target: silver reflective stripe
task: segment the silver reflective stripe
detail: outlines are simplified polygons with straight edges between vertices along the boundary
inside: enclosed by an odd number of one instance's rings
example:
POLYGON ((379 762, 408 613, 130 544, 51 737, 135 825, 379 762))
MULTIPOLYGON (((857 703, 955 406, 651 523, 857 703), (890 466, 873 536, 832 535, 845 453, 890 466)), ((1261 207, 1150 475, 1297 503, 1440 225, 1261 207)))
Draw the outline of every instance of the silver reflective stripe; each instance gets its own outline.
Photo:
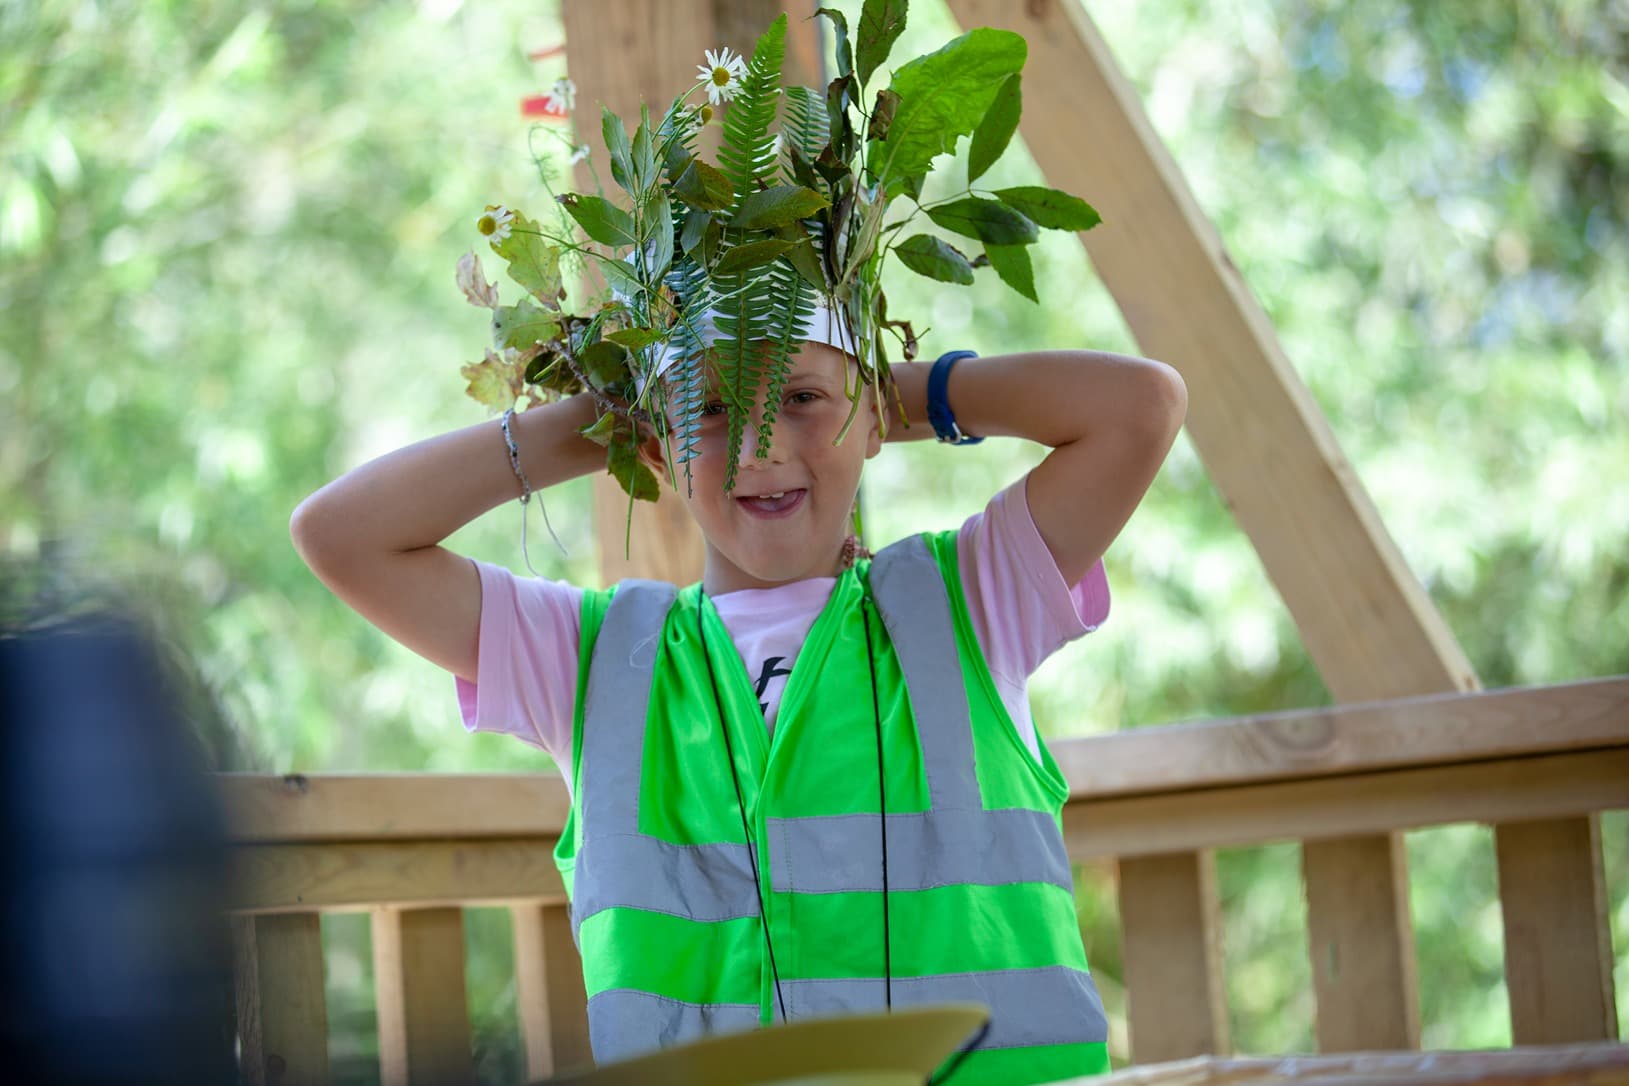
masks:
POLYGON ((610 989, 596 994, 588 999, 591 1046, 597 1063, 629 1058, 678 1043, 713 1034, 744 1031, 756 1028, 760 1022, 760 1010, 757 1004, 703 1004, 687 1003, 632 989, 610 989))
POLYGON ((932 807, 977 810, 983 807, 976 776, 970 711, 967 701, 948 592, 938 565, 924 538, 918 533, 885 548, 871 562, 870 587, 903 672, 918 731, 932 807))
MULTIPOLYGON (((637 817, 645 730, 656 652, 666 617, 678 590, 666 582, 631 579, 621 582, 609 604, 592 651, 584 701, 584 719, 578 788, 584 835, 637 834, 637 817)), ((579 863, 575 893, 584 892, 583 872, 579 863)))
POLYGON ((643 834, 610 836, 600 835, 585 839, 577 858, 578 875, 572 907, 574 927, 605 908, 629 907, 707 922, 759 916, 747 847, 739 844, 678 845, 643 834), (580 872, 592 872, 592 877, 585 880, 580 872))
MULTIPOLYGON (((891 977, 893 1006, 969 1001, 984 1004, 993 1012, 990 1031, 978 1048, 991 1049, 1106 1042, 1107 1024, 1099 994, 1089 973, 1062 966, 1033 969, 992 971, 916 977, 891 977)), ((791 1020, 850 1012, 875 1012, 885 1006, 885 981, 881 978, 858 979, 797 979, 781 981, 791 1020)))
MULTIPOLYGON (((1049 883, 1072 891, 1071 867, 1052 816, 1042 811, 1017 808, 987 811, 950 809, 887 816, 889 891, 925 890, 954 884, 999 885, 1026 882, 1049 883)), ((777 892, 828 893, 883 890, 878 814, 855 814, 849 815, 765 819, 769 845, 775 861, 771 866, 772 889, 777 892)))

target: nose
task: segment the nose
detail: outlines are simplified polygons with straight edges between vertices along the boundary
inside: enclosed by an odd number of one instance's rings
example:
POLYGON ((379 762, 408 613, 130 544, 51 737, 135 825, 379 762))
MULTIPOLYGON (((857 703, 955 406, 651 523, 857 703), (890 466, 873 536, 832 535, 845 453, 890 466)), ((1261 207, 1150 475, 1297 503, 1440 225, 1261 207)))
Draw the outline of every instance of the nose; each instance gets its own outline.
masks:
POLYGON ((773 433, 765 446, 765 458, 759 461, 758 452, 760 445, 758 432, 763 416, 761 405, 755 405, 743 430, 741 447, 737 463, 739 467, 749 468, 764 463, 784 463, 781 443, 773 441, 773 433))

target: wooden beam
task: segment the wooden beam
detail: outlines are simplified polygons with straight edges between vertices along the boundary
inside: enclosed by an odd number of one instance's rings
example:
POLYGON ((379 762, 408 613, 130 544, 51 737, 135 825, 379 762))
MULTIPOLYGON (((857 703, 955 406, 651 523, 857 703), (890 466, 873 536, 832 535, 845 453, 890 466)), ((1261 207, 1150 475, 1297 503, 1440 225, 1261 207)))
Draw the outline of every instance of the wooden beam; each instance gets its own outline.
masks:
MULTIPOLYGON (((1205 791, 1260 783, 1347 776, 1434 765, 1454 765, 1531 755, 1629 748, 1629 680, 1623 677, 1547 687, 1418 698, 1145 729, 1059 741, 1050 745, 1076 800, 1096 801, 1122 797, 1205 791)), ((569 806, 563 782, 553 773, 527 774, 324 774, 288 777, 226 773, 215 778, 235 841, 248 844, 555 837, 561 832, 569 806)))
POLYGON ((1303 850, 1308 926, 1314 984, 1318 1005, 1317 1034, 1320 1052, 1415 1049, 1419 1044, 1419 1010, 1404 850, 1400 842, 1379 834, 1307 843, 1303 850), (1385 878, 1375 879, 1376 871, 1385 871, 1385 878))
POLYGON ((371 917, 381 1086, 457 1086, 474 1082, 465 979, 465 951, 461 910, 456 908, 376 910, 371 917))
POLYGON ((1190 387, 1187 427, 1210 475, 1257 551, 1336 701, 1472 689, 1477 680, 1461 649, 1403 560, 1315 402, 1288 361, 1269 322, 1148 120, 1135 93, 1081 3, 1056 1, 948 0, 961 26, 1002 26, 1023 33, 1029 44, 1021 134, 1048 182, 1083 196, 1103 213, 1104 223, 1081 238, 1143 352, 1177 367, 1190 387))
POLYGON ((377 773, 268 776, 251 774, 222 774, 216 777, 218 792, 226 807, 231 838, 238 843, 270 843, 399 839, 469 838, 557 835, 569 813, 569 797, 559 776, 553 773, 487 773, 477 774, 377 773))
POLYGON ((329 1077, 328 1040, 320 919, 316 913, 306 912, 279 916, 233 917, 232 925, 240 1068, 249 1086, 288 1086, 326 1083, 329 1077))
POLYGON ((1088 798, 1181 790, 1197 790, 1279 780, 1629 745, 1629 678, 1619 677, 1574 683, 1469 694, 1445 694, 1132 730, 1048 744, 1075 796, 1088 798))
POLYGON ((1193 792, 1070 802, 1063 811, 1065 843, 1072 860, 1176 852, 1300 840, 1326 840, 1461 822, 1494 822, 1584 815, 1593 811, 1629 807, 1629 748, 1576 753, 1193 792))
POLYGON ((490 904, 563 899, 564 888, 552 858, 554 838, 519 838, 490 841, 363 842, 241 846, 231 851, 232 876, 227 907, 236 912, 294 912, 388 905, 490 904))
POLYGON ((1230 1047, 1221 955, 1220 929, 1213 856, 1208 852, 1188 852, 1164 855, 1124 858, 1119 864, 1119 895, 1123 934, 1124 974, 1133 1057, 1141 1064, 1228 1052, 1230 1047))
POLYGON ((1545 1044, 1618 1039, 1612 954, 1598 816, 1502 824, 1495 831, 1501 905, 1504 917, 1505 968, 1514 1042, 1518 1044, 1545 1044))
MULTIPOLYGON (((823 87, 819 30, 811 7, 764 0, 619 0, 614 4, 587 0, 568 0, 561 6, 569 70, 578 88, 578 138, 590 143, 595 171, 610 186, 609 162, 600 135, 600 103, 622 116, 631 134, 638 124, 641 99, 658 114, 676 95, 694 83, 706 49, 727 45, 750 58, 757 38, 783 10, 791 12, 782 81, 823 87)), ((635 502, 630 536, 628 497, 609 475, 598 475, 594 483, 596 535, 603 583, 610 584, 632 575, 686 584, 701 578, 705 555, 700 534, 678 495, 665 487, 658 503, 635 502)), ((719 124, 703 132, 700 149, 708 155, 717 147, 719 124)), ((593 179, 586 164, 577 168, 577 191, 593 192, 593 179)))
POLYGON ((518 1009, 529 1077, 541 1077, 593 1064, 586 1008, 586 993, 580 957, 572 935, 568 906, 563 903, 519 905, 512 907, 518 1009))

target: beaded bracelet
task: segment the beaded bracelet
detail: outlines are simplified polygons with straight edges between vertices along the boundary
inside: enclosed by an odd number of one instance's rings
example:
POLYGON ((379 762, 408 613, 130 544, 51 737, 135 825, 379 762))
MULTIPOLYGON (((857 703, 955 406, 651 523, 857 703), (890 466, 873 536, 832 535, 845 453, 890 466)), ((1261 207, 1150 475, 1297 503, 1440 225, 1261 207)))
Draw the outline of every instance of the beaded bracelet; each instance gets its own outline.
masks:
MULTIPOLYGON (((534 491, 521 466, 518 447, 511 432, 511 421, 516 412, 510 407, 503 414, 500 425, 512 469, 523 489, 519 500, 522 506, 522 522, 521 541, 524 560, 528 570, 535 576, 541 576, 530 563, 526 536, 527 530, 526 507, 534 491)), ((554 531, 548 517, 547 512, 540 497, 539 505, 546 527, 563 555, 569 554, 554 531)))

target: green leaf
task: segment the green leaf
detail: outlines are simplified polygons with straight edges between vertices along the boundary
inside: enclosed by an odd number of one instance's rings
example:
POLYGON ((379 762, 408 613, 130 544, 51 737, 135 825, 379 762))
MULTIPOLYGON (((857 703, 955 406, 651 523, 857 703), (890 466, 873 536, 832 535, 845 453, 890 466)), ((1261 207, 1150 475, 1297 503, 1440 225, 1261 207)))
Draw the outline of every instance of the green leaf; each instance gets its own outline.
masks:
POLYGON ((967 285, 974 283, 973 268, 965 255, 941 239, 925 234, 918 234, 894 246, 893 250, 907 267, 920 274, 939 281, 967 285))
POLYGON ((627 134, 621 118, 607 107, 602 107, 602 134, 610 159, 610 168, 614 180, 630 194, 634 192, 632 154, 627 134))
POLYGON ((517 212, 509 237, 492 246, 493 250, 507 261, 510 277, 540 301, 556 305, 563 282, 559 271, 560 249, 542 237, 537 223, 517 212))
POLYGON ((908 5, 907 0, 865 0, 858 27, 857 75, 861 84, 866 83, 877 68, 885 62, 894 43, 905 28, 908 5))
POLYGON ((599 267, 609 286, 632 299, 645 291, 646 285, 638 276, 632 265, 623 260, 607 257, 599 257, 599 267))
POLYGON ((972 136, 969 155, 968 174, 969 185, 984 173, 1004 152, 1017 128, 1022 110, 1021 75, 1015 72, 1003 82, 985 115, 972 136))
POLYGON ((698 158, 692 158, 673 187, 674 194, 687 205, 699 211, 715 211, 729 209, 734 203, 734 189, 729 179, 723 172, 698 158))
POLYGON ((673 259, 674 231, 671 203, 665 189, 658 187, 653 192, 647 223, 651 238, 649 259, 650 263, 646 273, 647 279, 652 282, 660 282, 665 275, 673 259))
POLYGON ((578 430, 578 434, 603 447, 609 447, 615 432, 617 416, 608 411, 601 415, 591 424, 578 430))
POLYGON ((632 351, 636 351, 652 343, 661 338, 662 333, 654 329, 637 327, 617 330, 606 335, 605 339, 621 345, 632 351))
POLYGON ((556 198, 591 239, 616 248, 635 244, 634 223, 631 215, 602 197, 565 193, 556 198))
POLYGON ((557 312, 541 309, 528 300, 524 299, 515 305, 496 307, 492 321, 493 341, 495 349, 512 348, 523 351, 556 338, 559 334, 559 320, 557 312))
POLYGON ((991 265, 1003 281, 1034 303, 1039 301, 1035 286, 1033 268, 1028 249, 1023 246, 987 245, 985 250, 991 265))
POLYGON ((633 379, 630 368, 631 354, 627 347, 610 339, 603 339, 579 351, 577 358, 577 364, 593 387, 602 391, 612 387, 629 383, 633 379))
POLYGON ((784 256, 804 280, 822 294, 827 290, 819 254, 810 234, 803 224, 794 222, 776 230, 777 236, 794 243, 784 256))
POLYGON ((1043 186, 1020 186, 995 191, 995 195, 1007 206, 1015 210, 1042 227, 1053 229, 1080 231, 1091 229, 1102 221, 1097 211, 1084 200, 1064 192, 1043 186))
POLYGON ((951 203, 927 209, 928 216, 936 224, 955 233, 975 238, 988 244, 1007 245, 1026 245, 1038 240, 1039 232, 1035 223, 1002 202, 978 196, 968 196, 951 203))
POLYGON ((741 229, 771 229, 807 218, 829 205, 825 197, 812 189, 794 185, 776 185, 747 196, 729 225, 741 229))
POLYGON ((888 136, 869 157, 867 168, 872 180, 883 185, 887 197, 899 194, 904 178, 928 173, 936 156, 954 150, 957 139, 974 131, 1007 78, 1022 69, 1028 48, 1022 36, 1007 30, 976 27, 935 52, 910 61, 895 71, 890 88, 900 95, 901 103, 891 125, 888 136))
POLYGON ((778 165, 772 152, 773 140, 771 129, 782 93, 780 83, 788 20, 784 11, 758 39, 739 91, 724 116, 723 139, 718 151, 718 159, 738 198, 743 198, 777 179, 778 165))
POLYGON ((837 69, 839 77, 849 75, 853 69, 853 55, 846 16, 839 10, 828 7, 819 7, 815 15, 824 15, 833 23, 835 32, 837 69))
POLYGON ((887 88, 879 90, 867 129, 866 139, 876 141, 886 139, 893 119, 898 109, 901 100, 898 94, 887 88))
POLYGON ((660 495, 660 488, 657 478, 647 465, 638 456, 637 445, 634 441, 612 440, 608 450, 608 469, 630 496, 636 500, 657 501, 660 495))
POLYGON ((682 251, 694 259, 698 259, 695 254, 695 249, 714 220, 708 212, 696 211, 688 215, 680 235, 679 243, 682 251))
POLYGON ((737 245, 724 254, 712 270, 714 275, 725 275, 767 263, 779 257, 793 246, 792 242, 781 239, 770 239, 737 245))
POLYGON ((648 107, 642 104, 642 119, 634 138, 631 150, 633 173, 632 179, 638 191, 642 192, 656 180, 656 161, 648 107))

